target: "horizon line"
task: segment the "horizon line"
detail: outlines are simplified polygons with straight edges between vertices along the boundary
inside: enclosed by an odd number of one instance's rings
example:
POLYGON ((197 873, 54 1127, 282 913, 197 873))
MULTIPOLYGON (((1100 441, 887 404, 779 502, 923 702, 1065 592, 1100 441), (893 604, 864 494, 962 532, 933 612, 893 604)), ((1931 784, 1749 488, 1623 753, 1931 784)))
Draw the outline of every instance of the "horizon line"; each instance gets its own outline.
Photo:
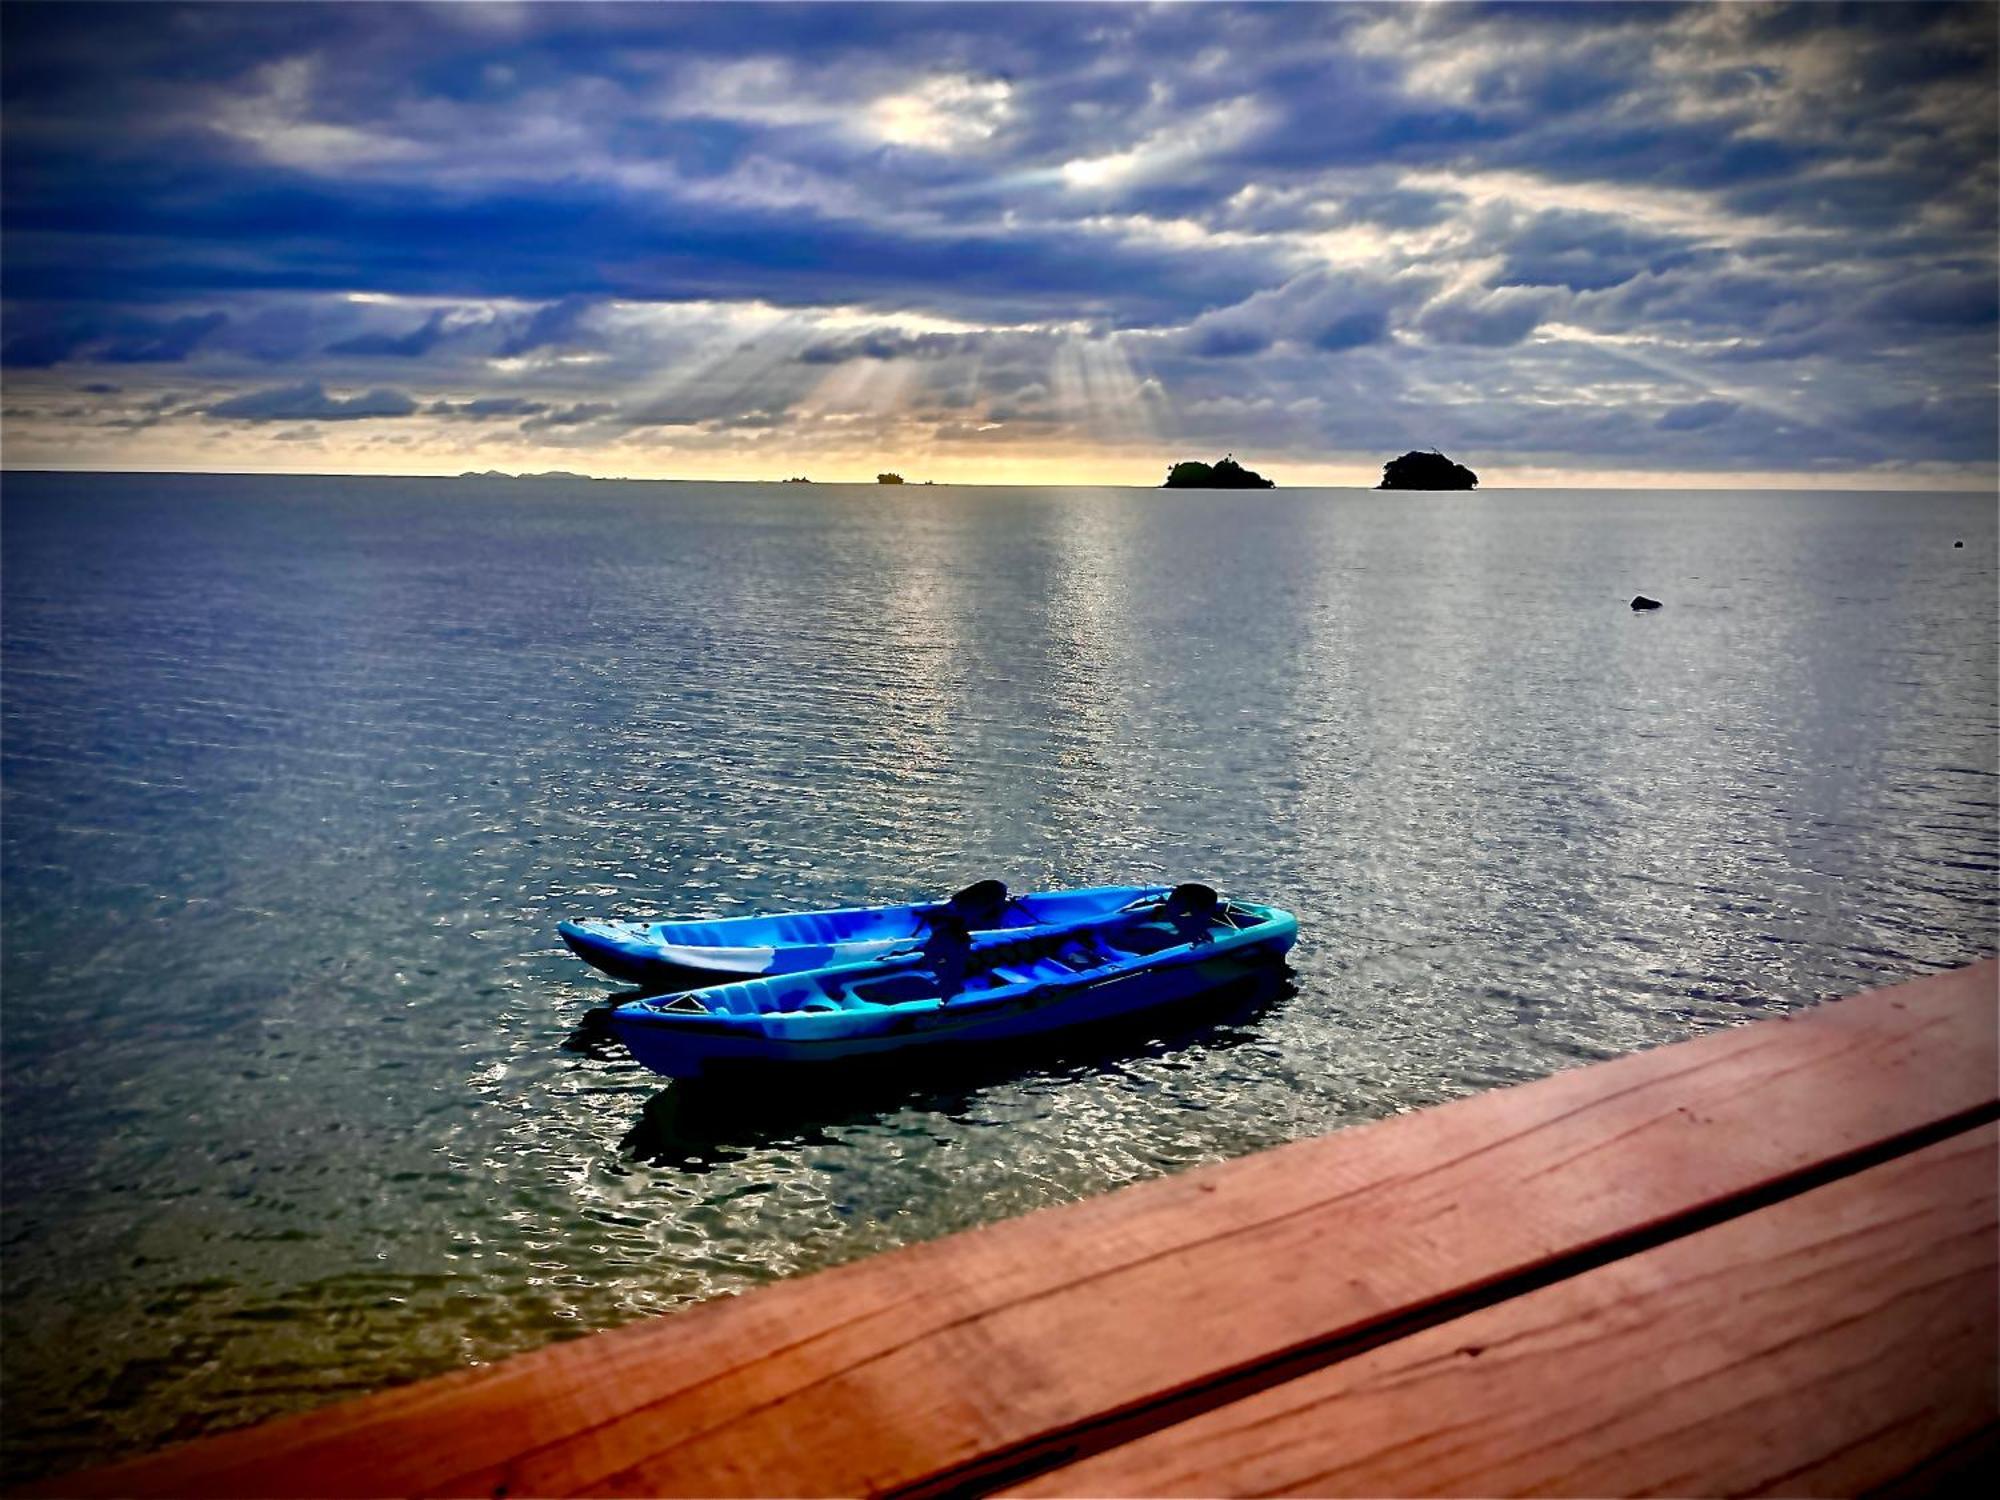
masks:
MULTIPOLYGON (((573 470, 542 470, 511 473, 501 470, 417 473, 353 471, 71 467, 12 465, 0 461, 0 476, 15 474, 415 480, 454 482, 488 479, 517 480, 556 477, 611 484, 781 485, 793 482, 785 478, 720 478, 589 474, 573 470)), ((1470 491, 1385 490, 1381 485, 1352 484, 1278 483, 1273 488, 1300 490, 1349 490, 1362 493, 1423 493, 1446 494, 1495 492, 1703 490, 1784 493, 1919 493, 1985 495, 2000 491, 2000 476, 1969 487, 1911 477, 1914 482, 1861 484, 1819 481, 1800 475, 1786 477, 1807 482, 1748 483, 1719 481, 1689 482, 1685 475, 1652 484, 1612 483, 1517 484, 1480 482, 1470 491)), ((935 480, 905 479, 899 484, 883 484, 873 479, 805 480, 818 486, 893 489, 950 488, 1007 489, 1099 489, 1166 490, 1165 484, 935 480)), ((1232 493, 1220 487, 1209 493, 1232 493)))

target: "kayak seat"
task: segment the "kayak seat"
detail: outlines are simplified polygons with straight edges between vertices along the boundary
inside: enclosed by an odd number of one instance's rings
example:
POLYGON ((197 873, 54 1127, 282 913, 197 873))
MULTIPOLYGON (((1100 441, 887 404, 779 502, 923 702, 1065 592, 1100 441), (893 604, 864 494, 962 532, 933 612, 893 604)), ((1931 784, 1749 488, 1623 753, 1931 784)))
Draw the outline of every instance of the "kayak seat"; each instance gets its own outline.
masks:
POLYGON ((1178 935, 1166 929, 1148 924, 1129 928, 1105 939, 1106 946, 1131 956, 1145 957, 1179 945, 1183 941, 1178 935))

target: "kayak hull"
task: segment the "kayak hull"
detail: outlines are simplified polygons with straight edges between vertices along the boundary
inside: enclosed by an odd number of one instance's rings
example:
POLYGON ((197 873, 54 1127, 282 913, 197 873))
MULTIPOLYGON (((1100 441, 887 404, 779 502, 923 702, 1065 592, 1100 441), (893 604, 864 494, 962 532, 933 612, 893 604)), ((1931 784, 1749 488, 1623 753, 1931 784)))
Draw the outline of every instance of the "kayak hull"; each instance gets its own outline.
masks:
MULTIPOLYGON (((745 1069, 816 1069, 909 1051, 950 1050, 1048 1035, 1183 1002, 1268 971, 1296 942, 1297 919, 1275 908, 1239 908, 1259 915, 1254 928, 1044 982, 1030 980, 940 1004, 935 999, 807 1013, 741 1014, 727 1010, 772 981, 716 987, 687 998, 715 1006, 716 1014, 674 1013, 643 1003, 621 1006, 610 1016, 611 1029, 640 1063, 667 1077, 690 1078, 745 1069)), ((790 979, 819 985, 830 994, 922 985, 925 972, 908 964, 842 966, 790 979)), ((1045 948, 1062 939, 1026 939, 1045 948)))
MULTIPOLYGON (((589 964, 617 978, 655 988, 685 988, 878 960, 923 940, 925 906, 913 905, 839 909, 766 916, 671 922, 594 919, 560 922, 557 930, 570 950, 589 964)), ((1029 894, 1010 901, 1001 925, 983 932, 1021 933, 1041 928, 1070 927, 1108 918, 1130 904, 1165 894, 1159 886, 1108 886, 1029 894)))

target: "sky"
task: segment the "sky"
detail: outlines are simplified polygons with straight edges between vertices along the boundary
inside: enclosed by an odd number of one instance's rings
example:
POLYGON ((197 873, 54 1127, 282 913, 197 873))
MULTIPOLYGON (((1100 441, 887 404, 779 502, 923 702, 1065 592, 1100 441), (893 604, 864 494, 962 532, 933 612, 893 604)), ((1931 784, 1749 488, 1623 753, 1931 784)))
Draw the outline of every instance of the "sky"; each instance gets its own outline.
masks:
POLYGON ((885 469, 942 482, 1156 484, 1172 460, 1234 455, 1284 484, 1368 484, 1404 449, 1438 447, 1496 484, 1991 486, 1996 468, 1996 8, 1991 5, 992 5, 6 4, 0 235, 0 456, 8 467, 411 473, 561 469, 605 476, 862 481, 885 469))

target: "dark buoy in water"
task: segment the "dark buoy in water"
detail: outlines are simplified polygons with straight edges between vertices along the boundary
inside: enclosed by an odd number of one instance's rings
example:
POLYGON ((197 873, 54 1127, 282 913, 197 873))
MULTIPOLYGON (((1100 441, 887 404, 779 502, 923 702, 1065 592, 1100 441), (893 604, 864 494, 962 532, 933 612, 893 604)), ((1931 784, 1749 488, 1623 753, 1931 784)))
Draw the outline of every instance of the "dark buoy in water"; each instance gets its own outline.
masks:
POLYGON ((1661 609, 1662 605, 1660 601, 1641 594, 1634 597, 1630 607, 1635 611, 1661 609))
POLYGON ((1953 545, 1955 549, 1961 549, 1965 546, 1962 540, 1955 540, 1953 545))

